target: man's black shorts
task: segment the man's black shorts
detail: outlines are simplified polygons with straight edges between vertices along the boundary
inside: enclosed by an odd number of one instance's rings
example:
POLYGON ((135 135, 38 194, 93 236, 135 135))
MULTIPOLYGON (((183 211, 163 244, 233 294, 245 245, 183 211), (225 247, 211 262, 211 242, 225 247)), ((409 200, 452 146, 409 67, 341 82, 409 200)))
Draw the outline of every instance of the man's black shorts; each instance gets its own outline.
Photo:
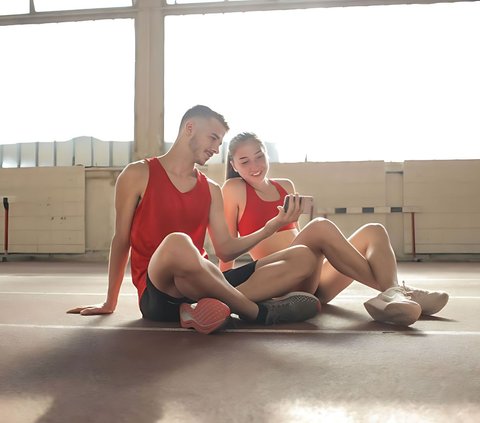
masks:
MULTIPOLYGON (((147 274, 146 279, 146 288, 140 300, 140 308, 143 318, 156 321, 179 322, 179 308, 181 303, 194 303, 195 301, 185 297, 179 298, 172 297, 162 292, 155 287, 147 274)), ((235 287, 246 281, 255 271, 256 260, 243 266, 229 270, 223 273, 229 284, 235 287)))

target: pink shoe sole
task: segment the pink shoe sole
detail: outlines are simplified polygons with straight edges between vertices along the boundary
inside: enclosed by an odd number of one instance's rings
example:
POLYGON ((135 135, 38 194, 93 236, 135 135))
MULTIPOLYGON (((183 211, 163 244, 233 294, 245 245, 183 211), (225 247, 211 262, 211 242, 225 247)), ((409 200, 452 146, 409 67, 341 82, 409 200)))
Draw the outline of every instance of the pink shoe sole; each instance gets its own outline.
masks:
POLYGON ((193 328, 197 331, 203 334, 208 334, 223 327, 227 323, 230 316, 230 310, 228 306, 219 300, 211 298, 203 298, 195 305, 184 303, 180 305, 180 319, 181 327, 186 328, 193 328))

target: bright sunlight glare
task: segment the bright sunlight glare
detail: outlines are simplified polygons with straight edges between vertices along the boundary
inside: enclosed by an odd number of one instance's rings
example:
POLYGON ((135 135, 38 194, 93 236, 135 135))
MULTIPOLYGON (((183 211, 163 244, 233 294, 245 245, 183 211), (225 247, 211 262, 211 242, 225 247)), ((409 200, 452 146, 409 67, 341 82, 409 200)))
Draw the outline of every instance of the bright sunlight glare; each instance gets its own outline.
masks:
MULTIPOLYGON (((326 8, 306 10, 177 16, 166 16, 165 73, 165 142, 174 142, 182 114, 194 104, 206 104, 224 115, 232 128, 226 140, 241 131, 254 131, 266 142, 276 144, 280 161, 320 161, 438 159, 480 159, 480 126, 477 121, 480 110, 480 57, 477 53, 480 36, 480 1, 441 4, 326 8)), ((0 27, 0 117, 0 144, 71 139, 80 136, 91 136, 102 140, 133 141, 134 109, 134 23, 130 20, 106 21, 0 27)))
POLYGON ((480 103, 480 56, 476 53, 480 32, 480 2, 469 3, 331 8, 308 10, 168 17, 166 33, 166 140, 174 140, 179 117, 190 104, 203 103, 210 105, 225 115, 232 129, 226 138, 242 131, 254 131, 265 141, 276 143, 282 161, 314 161, 435 159, 480 158, 480 127, 477 123, 480 103))

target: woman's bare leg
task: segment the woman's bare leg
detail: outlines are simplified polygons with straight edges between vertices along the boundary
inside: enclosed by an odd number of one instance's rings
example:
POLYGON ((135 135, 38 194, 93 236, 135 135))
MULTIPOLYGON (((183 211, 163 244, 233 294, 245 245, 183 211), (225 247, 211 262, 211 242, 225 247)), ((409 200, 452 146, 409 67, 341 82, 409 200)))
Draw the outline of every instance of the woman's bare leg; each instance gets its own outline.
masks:
POLYGON ((316 276, 318 283, 318 289, 317 293, 322 303, 327 303, 347 287, 355 280, 380 291, 384 291, 393 286, 397 285, 397 268, 396 259, 387 232, 381 224, 368 224, 361 227, 347 239, 343 235, 333 222, 323 219, 317 219, 307 224, 292 244, 300 243, 308 246, 317 253, 318 260, 316 276))

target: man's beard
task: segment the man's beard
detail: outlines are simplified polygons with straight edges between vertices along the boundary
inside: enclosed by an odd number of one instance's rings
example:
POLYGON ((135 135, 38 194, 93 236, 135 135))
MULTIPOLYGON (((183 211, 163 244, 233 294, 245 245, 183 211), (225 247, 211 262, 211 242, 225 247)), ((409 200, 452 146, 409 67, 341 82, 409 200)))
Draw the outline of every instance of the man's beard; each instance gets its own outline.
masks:
POLYGON ((193 154, 194 160, 195 163, 201 166, 205 165, 207 161, 208 161, 210 157, 208 157, 205 159, 202 157, 206 154, 204 150, 199 151, 201 150, 200 149, 198 145, 197 139, 194 135, 190 140, 189 142, 189 146, 193 154))

